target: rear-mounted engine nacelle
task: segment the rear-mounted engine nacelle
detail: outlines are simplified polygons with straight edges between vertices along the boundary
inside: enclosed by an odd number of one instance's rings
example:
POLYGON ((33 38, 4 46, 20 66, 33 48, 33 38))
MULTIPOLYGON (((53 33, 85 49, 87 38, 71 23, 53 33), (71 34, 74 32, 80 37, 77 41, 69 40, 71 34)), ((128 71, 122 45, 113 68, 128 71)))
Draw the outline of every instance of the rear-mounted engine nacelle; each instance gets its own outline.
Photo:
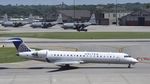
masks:
POLYGON ((32 53, 32 56, 38 58, 43 58, 47 56, 47 50, 39 50, 41 51, 36 51, 32 53))

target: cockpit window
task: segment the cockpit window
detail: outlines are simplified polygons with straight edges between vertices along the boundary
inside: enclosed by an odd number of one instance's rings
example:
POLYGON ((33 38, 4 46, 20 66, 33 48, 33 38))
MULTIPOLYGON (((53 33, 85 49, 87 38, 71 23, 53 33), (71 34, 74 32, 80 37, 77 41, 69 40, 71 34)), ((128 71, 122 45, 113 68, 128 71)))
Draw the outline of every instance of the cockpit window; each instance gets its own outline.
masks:
POLYGON ((126 57, 124 58, 130 57, 132 57, 127 55, 123 57, 126 57))

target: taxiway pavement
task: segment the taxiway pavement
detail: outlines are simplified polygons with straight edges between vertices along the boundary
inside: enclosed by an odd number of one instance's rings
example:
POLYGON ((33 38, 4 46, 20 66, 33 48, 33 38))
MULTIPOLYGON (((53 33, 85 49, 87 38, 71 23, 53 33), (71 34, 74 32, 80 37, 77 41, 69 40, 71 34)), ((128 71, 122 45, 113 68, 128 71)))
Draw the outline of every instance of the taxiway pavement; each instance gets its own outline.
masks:
MULTIPOLYGON (((149 26, 118 26, 112 25, 108 26, 96 25, 93 25, 89 26, 85 29, 88 29, 88 32, 150 32, 150 30, 149 26)), ((75 30, 70 29, 64 30, 65 29, 61 28, 61 25, 57 25, 47 29, 37 28, 32 28, 28 25, 26 25, 26 26, 14 28, 15 27, 6 27, 0 26, 0 30, 3 30, 1 31, 0 32, 1 33, 19 33, 34 32, 78 32, 75 30)))
POLYGON ((127 68, 127 65, 119 65, 101 64, 91 64, 75 65, 76 67, 72 69, 68 70, 59 70, 59 67, 55 66, 56 65, 41 62, 31 61, 28 61, 24 62, 16 63, 4 64, 0 64, 0 84, 149 84, 150 80, 150 71, 149 73, 150 68, 150 64, 142 63, 137 64, 132 67, 134 68, 127 68))

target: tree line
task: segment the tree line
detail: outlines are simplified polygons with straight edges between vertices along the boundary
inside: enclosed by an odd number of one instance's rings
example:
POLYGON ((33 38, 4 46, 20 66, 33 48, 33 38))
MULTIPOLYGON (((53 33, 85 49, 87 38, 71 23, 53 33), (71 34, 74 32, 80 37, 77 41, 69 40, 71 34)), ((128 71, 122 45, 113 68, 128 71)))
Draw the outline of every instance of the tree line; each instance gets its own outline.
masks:
POLYGON ((62 4, 58 5, 0 5, 0 16, 2 16, 7 13, 9 16, 16 17, 28 17, 30 13, 31 14, 43 17, 54 16, 56 15, 58 10, 75 10, 73 9, 78 10, 88 10, 92 12, 96 12, 100 13, 105 12, 115 12, 117 8, 118 13, 119 12, 128 12, 137 11, 145 9, 150 9, 150 3, 127 3, 125 4, 110 4, 102 5, 104 4, 92 5, 75 5, 77 6, 71 5, 62 4))

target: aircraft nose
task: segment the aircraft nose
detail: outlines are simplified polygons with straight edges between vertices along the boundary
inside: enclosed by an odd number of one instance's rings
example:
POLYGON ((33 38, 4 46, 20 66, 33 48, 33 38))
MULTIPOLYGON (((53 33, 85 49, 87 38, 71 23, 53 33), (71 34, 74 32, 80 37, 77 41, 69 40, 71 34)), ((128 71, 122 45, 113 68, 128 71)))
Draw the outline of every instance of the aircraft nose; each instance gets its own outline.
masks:
POLYGON ((134 63, 138 63, 138 60, 137 60, 133 58, 132 61, 134 63))

